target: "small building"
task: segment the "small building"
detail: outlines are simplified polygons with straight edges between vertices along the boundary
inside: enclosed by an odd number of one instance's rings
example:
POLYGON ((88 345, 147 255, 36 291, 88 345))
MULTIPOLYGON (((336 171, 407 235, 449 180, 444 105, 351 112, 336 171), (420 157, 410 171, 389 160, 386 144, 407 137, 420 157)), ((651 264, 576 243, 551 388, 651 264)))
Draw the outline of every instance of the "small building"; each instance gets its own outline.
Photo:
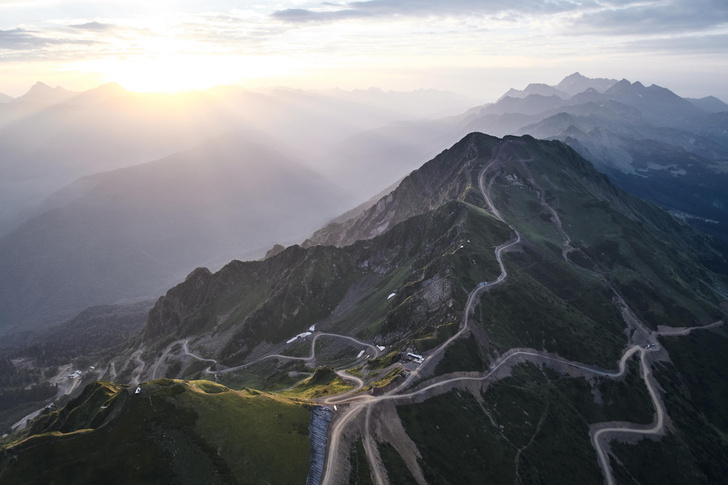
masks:
POLYGON ((424 359, 421 355, 416 354, 412 353, 407 353, 407 356, 418 363, 422 363, 424 359))

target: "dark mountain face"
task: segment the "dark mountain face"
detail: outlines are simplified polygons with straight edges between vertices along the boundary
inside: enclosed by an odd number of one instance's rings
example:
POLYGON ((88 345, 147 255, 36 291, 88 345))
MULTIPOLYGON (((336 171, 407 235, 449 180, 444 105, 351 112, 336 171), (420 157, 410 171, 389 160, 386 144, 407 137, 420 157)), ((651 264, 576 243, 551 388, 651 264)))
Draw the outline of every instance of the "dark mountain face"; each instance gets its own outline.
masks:
POLYGON ((0 240, 0 281, 2 308, 0 320, 4 329, 42 326, 68 318, 88 306, 157 295, 198 265, 220 265, 233 258, 257 251, 262 255, 274 242, 299 240, 332 217, 352 206, 353 202, 319 175, 240 135, 232 135, 156 162, 85 178, 68 187, 47 202, 44 212, 0 240))
MULTIPOLYGON (((704 364, 725 361, 728 340, 720 324, 728 297, 728 253, 716 240, 695 231, 661 209, 621 191, 569 146, 559 141, 538 141, 529 136, 498 138, 472 133, 404 179, 394 191, 351 219, 326 226, 304 245, 277 251, 263 261, 233 261, 215 273, 200 267, 156 302, 143 329, 124 352, 98 365, 114 380, 134 383, 160 379, 140 386, 141 397, 104 384, 88 387, 80 399, 35 421, 25 433, 34 437, 5 449, 0 456, 0 477, 19 481, 38 474, 29 466, 59 442, 81 454, 111 438, 115 449, 128 442, 163 458, 163 441, 143 438, 171 434, 186 451, 219 474, 238 470, 225 433, 221 415, 235 423, 235 442, 256 436, 256 427, 239 429, 242 395, 267 396, 247 389, 235 394, 220 383, 239 389, 252 386, 280 392, 278 404, 289 404, 291 396, 334 408, 324 473, 325 480, 349 484, 358 473, 382 474, 397 483, 419 475, 431 483, 510 482, 520 476, 547 483, 601 483, 606 473, 640 475, 640 465, 629 456, 651 456, 653 463, 668 467, 673 457, 655 453, 652 439, 623 445, 612 441, 611 461, 600 458, 601 440, 589 437, 620 421, 622 434, 650 431, 662 446, 682 451, 679 465, 710 482, 721 478, 725 447, 717 446, 728 419, 720 404, 726 367, 704 364), (218 380, 176 382, 162 377, 218 380), (342 395, 349 388, 342 378, 358 384, 349 395, 342 395)), ((163 478, 186 467, 167 461, 156 470, 163 478)), ((53 460, 44 476, 66 476, 64 465, 53 460)), ((293 409, 275 411, 279 424, 293 409)), ((245 447, 245 458, 258 449, 257 444, 245 447)), ((303 451, 287 451, 297 462, 303 451)))

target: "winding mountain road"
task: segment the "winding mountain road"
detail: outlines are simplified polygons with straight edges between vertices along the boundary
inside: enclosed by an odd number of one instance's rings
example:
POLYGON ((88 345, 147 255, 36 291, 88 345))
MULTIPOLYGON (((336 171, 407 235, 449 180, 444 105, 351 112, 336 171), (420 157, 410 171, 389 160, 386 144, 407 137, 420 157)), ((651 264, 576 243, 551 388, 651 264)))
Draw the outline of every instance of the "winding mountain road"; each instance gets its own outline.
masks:
MULTIPOLYGON (((502 259, 503 252, 521 243, 521 234, 503 218, 490 197, 490 190, 495 177, 486 186, 486 175, 501 159, 502 148, 506 145, 502 142, 495 149, 490 162, 478 175, 479 188, 491 213, 510 228, 517 237, 496 248, 495 257, 502 271, 496 281, 478 284, 469 294, 460 327, 457 333, 430 353, 419 367, 410 373, 406 380, 382 396, 348 393, 327 398, 326 404, 349 404, 349 408, 336 415, 329 431, 329 438, 323 475, 322 484, 331 485, 337 480, 335 473, 339 466, 340 444, 344 430, 365 410, 364 428, 362 437, 374 484, 381 485, 386 483, 378 458, 379 454, 370 432, 370 420, 374 404, 387 400, 411 400, 419 396, 429 395, 441 388, 463 382, 483 382, 494 378, 497 372, 505 366, 516 365, 524 360, 539 362, 549 361, 561 365, 569 366, 587 373, 610 378, 619 378, 627 372, 627 361, 636 353, 640 353, 641 374, 655 407, 656 417, 654 425, 649 428, 635 424, 625 424, 620 427, 603 427, 593 432, 591 439, 607 484, 614 485, 614 480, 605 448, 611 435, 622 434, 654 435, 663 433, 666 412, 662 401, 653 381, 650 365, 646 361, 646 354, 660 351, 658 344, 648 349, 634 344, 628 346, 619 361, 617 371, 607 371, 531 349, 513 349, 507 352, 491 365, 489 371, 477 376, 459 376, 443 379, 415 390, 404 392, 415 380, 433 359, 443 353, 449 345, 468 331, 470 317, 481 293, 505 282, 509 275, 502 259)), ((551 212, 553 222, 564 239, 563 257, 569 263, 568 253, 573 250, 570 237, 564 229, 558 213, 546 202, 544 191, 539 186, 541 203, 551 212)), ((677 336, 686 335, 697 329, 711 328, 724 323, 720 321, 702 327, 676 328, 662 327, 656 332, 650 332, 639 322, 640 328, 654 340, 658 336, 677 336)), ((625 309, 630 310, 622 298, 604 278, 605 283, 615 292, 617 300, 625 309)), ((538 186, 526 166, 532 184, 538 186)), ((476 155, 471 161, 478 158, 476 147, 476 155)))
MULTIPOLYGON (((267 354, 253 361, 237 366, 214 371, 206 369, 204 373, 211 374, 221 374, 228 373, 243 369, 268 359, 274 358, 284 360, 298 360, 306 362, 315 360, 316 355, 315 350, 317 340, 322 337, 336 338, 350 341, 358 345, 371 349, 374 357, 378 357, 381 353, 375 345, 361 341, 352 337, 348 336, 323 332, 314 332, 309 356, 300 357, 284 355, 276 353, 271 354, 267 354)), ((211 360, 213 359, 200 359, 203 360, 211 360)), ((216 363, 218 362, 213 360, 216 363)))
POLYGON ((591 435, 591 442, 597 452, 599 463, 608 485, 614 485, 615 483, 608 457, 605 449, 608 443, 603 443, 599 440, 603 435, 616 434, 658 435, 664 433, 664 422, 665 412, 664 405, 658 395, 651 380, 651 370, 645 359, 646 349, 639 348, 642 372, 642 376, 656 410, 657 417, 652 428, 646 429, 641 428, 637 425, 621 427, 609 427, 599 429, 591 435))

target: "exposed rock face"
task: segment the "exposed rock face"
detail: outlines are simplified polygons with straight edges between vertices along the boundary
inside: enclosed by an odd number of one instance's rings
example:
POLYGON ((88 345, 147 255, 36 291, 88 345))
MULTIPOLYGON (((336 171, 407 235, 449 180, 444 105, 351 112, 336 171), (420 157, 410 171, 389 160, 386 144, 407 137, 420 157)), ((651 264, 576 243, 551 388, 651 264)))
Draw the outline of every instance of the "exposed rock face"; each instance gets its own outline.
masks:
POLYGON ((363 213, 342 223, 332 223, 318 231, 304 243, 304 247, 320 244, 327 245, 345 246, 359 240, 369 239, 383 233, 406 219, 437 208, 450 200, 468 200, 468 191, 477 187, 477 181, 473 179, 469 171, 471 166, 468 162, 479 156, 487 158, 499 140, 491 136, 475 133, 467 136, 451 148, 446 150, 402 181, 396 190, 381 199, 372 207, 363 213))
POLYGON ((263 259, 267 259, 276 255, 282 252, 286 249, 283 245, 279 244, 275 244, 271 249, 267 251, 263 259))
POLYGON ((197 268, 186 278, 185 282, 169 290, 165 296, 160 298, 149 313, 148 321, 142 336, 147 339, 154 339, 161 336, 174 334, 178 332, 182 322, 195 318, 195 313, 202 308, 214 290, 210 284, 214 277, 208 268, 197 268))

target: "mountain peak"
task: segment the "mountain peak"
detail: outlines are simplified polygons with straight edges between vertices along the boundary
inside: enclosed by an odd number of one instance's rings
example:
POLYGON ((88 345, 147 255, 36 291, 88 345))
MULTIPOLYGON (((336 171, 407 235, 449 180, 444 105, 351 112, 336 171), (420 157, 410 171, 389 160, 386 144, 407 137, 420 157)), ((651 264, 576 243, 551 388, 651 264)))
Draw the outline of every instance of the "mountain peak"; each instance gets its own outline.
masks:
POLYGON ((616 81, 612 79, 600 78, 590 78, 585 76, 578 72, 577 72, 565 77, 555 88, 572 96, 583 92, 588 89, 593 89, 601 93, 603 93, 613 85, 616 81))
POLYGON ((708 113, 715 113, 728 111, 728 104, 717 98, 713 96, 709 96, 698 99, 688 98, 686 99, 700 109, 708 113))
POLYGON ((567 99, 571 96, 566 92, 562 91, 555 87, 542 83, 529 83, 525 89, 519 90, 512 88, 499 99, 499 102, 507 97, 516 98, 525 98, 531 95, 536 95, 549 97, 550 96, 556 96, 563 99, 567 99))
POLYGON ((54 104, 62 102, 75 95, 76 93, 67 90, 59 86, 54 88, 43 82, 37 81, 26 94, 16 99, 19 102, 26 102, 46 104, 54 104))
POLYGON ((123 96, 129 94, 127 90, 116 82, 109 82, 83 92, 74 96, 70 101, 74 104, 86 105, 99 103, 107 100, 111 98, 123 96))

